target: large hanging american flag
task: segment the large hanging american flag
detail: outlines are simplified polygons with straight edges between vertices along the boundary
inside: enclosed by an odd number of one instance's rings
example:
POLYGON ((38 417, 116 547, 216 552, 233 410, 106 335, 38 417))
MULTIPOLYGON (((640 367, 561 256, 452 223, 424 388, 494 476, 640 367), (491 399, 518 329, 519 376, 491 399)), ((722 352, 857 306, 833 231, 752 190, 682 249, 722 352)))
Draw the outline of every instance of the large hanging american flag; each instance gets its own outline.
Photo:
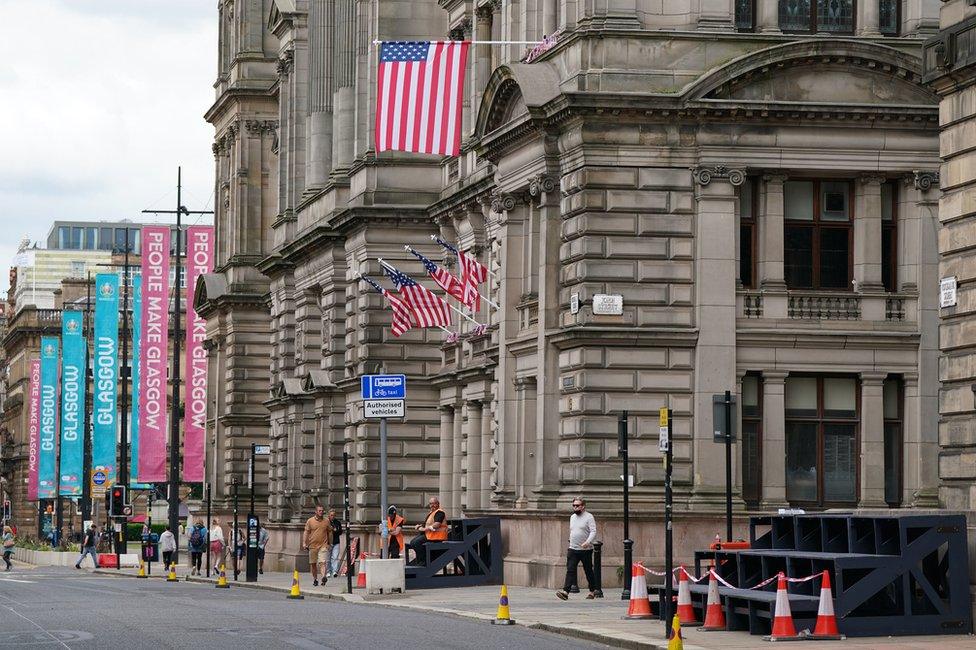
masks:
POLYGON ((411 310, 404 302, 380 286, 370 278, 363 276, 361 278, 370 284, 375 290, 383 295, 389 302, 392 309, 393 315, 391 326, 391 332, 396 337, 400 336, 412 327, 411 310))
POLYGON ((378 74, 375 139, 377 153, 389 150, 457 156, 459 152, 461 136, 461 111, 467 54, 469 41, 427 42, 381 42, 378 74))
POLYGON ((451 309, 447 302, 424 287, 405 274, 394 268, 383 265, 385 274, 395 283, 404 302, 409 306, 416 321, 421 328, 432 327, 450 327, 452 323, 451 309))
POLYGON ((417 251, 410 249, 410 252, 422 262, 428 274, 446 293, 463 302, 464 294, 464 288, 462 282, 447 270, 438 266, 431 260, 417 251))

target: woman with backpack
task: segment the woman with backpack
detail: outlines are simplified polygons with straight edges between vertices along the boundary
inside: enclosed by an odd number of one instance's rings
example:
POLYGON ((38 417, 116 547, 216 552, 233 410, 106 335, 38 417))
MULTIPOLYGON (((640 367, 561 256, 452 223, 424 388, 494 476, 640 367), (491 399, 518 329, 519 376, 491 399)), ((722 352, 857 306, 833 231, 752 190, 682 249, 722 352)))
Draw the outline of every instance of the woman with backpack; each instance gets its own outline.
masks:
POLYGON ((202 521, 203 520, 197 519, 188 537, 188 546, 191 556, 191 575, 201 575, 202 554, 206 551, 208 532, 202 521))

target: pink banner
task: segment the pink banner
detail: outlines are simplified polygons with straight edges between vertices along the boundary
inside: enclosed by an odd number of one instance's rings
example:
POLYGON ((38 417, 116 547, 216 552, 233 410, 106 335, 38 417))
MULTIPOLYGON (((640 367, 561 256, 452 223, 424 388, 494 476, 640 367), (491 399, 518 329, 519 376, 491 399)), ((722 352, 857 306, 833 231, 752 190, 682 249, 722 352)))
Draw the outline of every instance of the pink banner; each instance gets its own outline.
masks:
POLYGON ((186 319, 185 388, 184 457, 183 476, 184 482, 204 482, 205 429, 207 405, 207 382, 208 362, 203 343, 206 337, 206 321, 198 316, 194 308, 194 292, 198 277, 213 270, 214 227, 209 226, 194 226, 187 229, 186 319))
POLYGON ((40 423, 40 359, 32 359, 30 363, 28 397, 28 431, 29 437, 28 478, 27 501, 38 501, 39 451, 40 423))
POLYGON ((167 419, 167 383, 170 247, 170 230, 168 226, 143 226, 141 231, 142 279, 140 374, 138 479, 143 483, 166 481, 167 419))

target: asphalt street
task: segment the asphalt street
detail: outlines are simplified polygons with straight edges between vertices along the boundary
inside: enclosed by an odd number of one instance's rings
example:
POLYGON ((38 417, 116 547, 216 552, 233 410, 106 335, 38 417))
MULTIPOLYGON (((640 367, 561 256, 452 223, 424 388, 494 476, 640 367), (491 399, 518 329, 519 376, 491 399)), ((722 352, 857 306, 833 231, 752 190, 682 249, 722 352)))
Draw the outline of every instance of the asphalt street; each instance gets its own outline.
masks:
POLYGON ((548 649, 598 648, 602 646, 516 626, 498 627, 476 620, 383 607, 382 603, 354 604, 315 599, 289 600, 279 593, 242 588, 219 590, 204 584, 105 576, 69 568, 41 567, 30 569, 21 566, 10 572, 0 572, 0 648, 104 648, 109 647, 242 649, 297 648, 307 649, 334 648, 340 649, 410 647, 548 649))

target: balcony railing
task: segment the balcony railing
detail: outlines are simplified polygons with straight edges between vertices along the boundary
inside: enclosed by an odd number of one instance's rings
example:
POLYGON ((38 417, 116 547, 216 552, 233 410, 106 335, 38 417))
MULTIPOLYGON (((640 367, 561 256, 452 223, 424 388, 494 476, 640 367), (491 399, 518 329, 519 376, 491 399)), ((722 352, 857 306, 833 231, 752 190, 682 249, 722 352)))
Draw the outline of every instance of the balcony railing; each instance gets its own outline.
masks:
POLYGON ((788 317, 797 320, 860 320, 861 312, 860 297, 853 295, 823 294, 801 294, 788 296, 788 317))

